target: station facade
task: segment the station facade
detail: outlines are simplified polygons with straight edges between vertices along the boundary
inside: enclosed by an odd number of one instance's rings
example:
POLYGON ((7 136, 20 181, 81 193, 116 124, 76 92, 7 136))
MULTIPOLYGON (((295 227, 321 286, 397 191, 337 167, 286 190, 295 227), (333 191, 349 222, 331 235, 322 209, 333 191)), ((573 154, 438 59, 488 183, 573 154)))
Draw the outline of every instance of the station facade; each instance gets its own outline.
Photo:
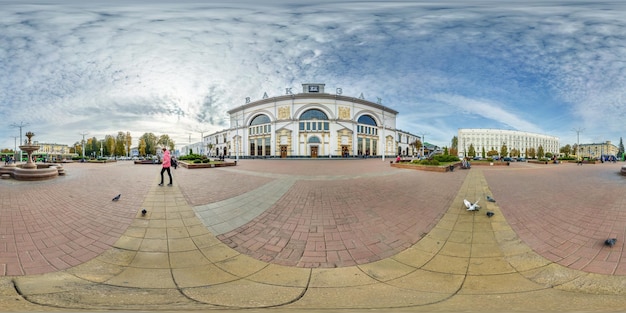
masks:
MULTIPOLYGON (((228 111, 230 122, 230 128, 204 136, 202 143, 190 145, 212 157, 218 156, 251 158, 264 157, 297 158, 366 157, 379 157, 412 156, 419 153, 416 144, 420 137, 396 128, 397 111, 383 105, 363 99, 362 95, 358 98, 343 96, 341 88, 336 88, 332 94, 325 92, 325 84, 313 83, 302 84, 302 93, 292 93, 289 87, 284 95, 273 97, 264 96, 261 100, 252 102, 248 101, 243 105, 228 111)), ((180 152, 185 154, 189 148, 185 147, 180 152)))

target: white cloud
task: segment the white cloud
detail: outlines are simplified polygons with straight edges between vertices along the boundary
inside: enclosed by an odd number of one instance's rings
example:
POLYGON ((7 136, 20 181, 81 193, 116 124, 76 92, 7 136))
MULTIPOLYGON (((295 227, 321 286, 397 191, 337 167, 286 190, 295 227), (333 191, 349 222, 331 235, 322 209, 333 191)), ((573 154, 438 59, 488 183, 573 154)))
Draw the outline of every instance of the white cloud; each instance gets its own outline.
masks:
POLYGON ((127 130, 139 136, 144 132, 168 132, 178 143, 187 143, 189 135, 199 129, 222 129, 227 109, 243 104, 246 97, 259 100, 265 91, 271 96, 281 95, 288 86, 298 90, 300 83, 314 81, 326 83, 329 89, 342 87, 345 95, 358 96, 361 92, 370 100, 383 99, 383 103, 401 112, 399 128, 410 132, 432 132, 432 142, 446 144, 465 123, 513 128, 531 131, 544 130, 556 136, 570 136, 575 125, 598 130, 598 122, 611 136, 623 131, 626 82, 626 32, 624 4, 542 1, 447 1, 424 3, 409 1, 386 2, 330 1, 240 1, 219 3, 132 1, 48 1, 0 1, 0 117, 1 147, 13 147, 11 122, 27 121, 39 136, 70 144, 80 139, 76 134, 85 131, 99 137, 127 130))

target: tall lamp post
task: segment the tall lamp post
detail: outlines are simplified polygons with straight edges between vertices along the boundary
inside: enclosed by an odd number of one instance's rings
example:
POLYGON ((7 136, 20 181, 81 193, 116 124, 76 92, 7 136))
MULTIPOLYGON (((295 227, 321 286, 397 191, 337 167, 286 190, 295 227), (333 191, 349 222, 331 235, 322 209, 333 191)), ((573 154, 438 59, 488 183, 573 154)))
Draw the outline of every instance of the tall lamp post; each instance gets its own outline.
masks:
POLYGON ((385 119, 383 116, 383 162, 385 162, 385 154, 387 154, 387 138, 385 138, 385 119))
MULTIPOLYGON (((30 125, 29 124, 29 123, 20 122, 19 124, 15 123, 14 123, 9 126, 15 127, 20 129, 20 137, 19 135, 20 140, 20 144, 22 144, 22 128, 30 125)), ((22 156, 22 152, 20 149, 19 157, 19 161, 21 162, 22 156)))
MULTIPOLYGON (((579 134, 585 129, 580 128, 578 129, 571 129, 577 133, 577 150, 582 151, 582 149, 580 147, 579 138, 579 134)), ((580 157, 578 151, 577 154, 577 160, 580 161, 580 157)))
POLYGON ((236 118, 236 129, 235 146, 236 161, 238 164, 239 156, 239 146, 238 129, 238 118, 236 118))
POLYGON ((84 162, 85 156, 85 135, 89 134, 85 132, 86 133, 80 133, 80 136, 81 134, 83 138, 82 141, 82 158, 84 162))
MULTIPOLYGON (((430 134, 428 133, 422 133, 422 145, 421 150, 422 158, 426 155, 424 155, 425 153, 425 136, 430 134)), ((466 154, 467 156, 467 153, 466 154)))

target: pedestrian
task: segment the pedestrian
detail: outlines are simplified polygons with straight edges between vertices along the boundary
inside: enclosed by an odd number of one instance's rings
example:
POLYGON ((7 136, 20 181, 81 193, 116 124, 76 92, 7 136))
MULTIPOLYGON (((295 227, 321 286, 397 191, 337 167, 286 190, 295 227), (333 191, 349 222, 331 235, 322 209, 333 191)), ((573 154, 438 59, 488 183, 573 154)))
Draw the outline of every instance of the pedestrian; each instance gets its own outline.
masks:
POLYGON ((172 156, 171 159, 171 166, 175 168, 173 169, 177 169, 178 163, 178 162, 175 156, 172 156))
POLYGON ((171 165, 171 160, 170 153, 165 146, 162 150, 163 150, 162 169, 160 173, 161 177, 161 181, 159 185, 159 186, 163 186, 164 180, 164 179, 163 175, 165 171, 167 171, 169 178, 169 182, 168 186, 172 186, 172 177, 170 169, 171 165))

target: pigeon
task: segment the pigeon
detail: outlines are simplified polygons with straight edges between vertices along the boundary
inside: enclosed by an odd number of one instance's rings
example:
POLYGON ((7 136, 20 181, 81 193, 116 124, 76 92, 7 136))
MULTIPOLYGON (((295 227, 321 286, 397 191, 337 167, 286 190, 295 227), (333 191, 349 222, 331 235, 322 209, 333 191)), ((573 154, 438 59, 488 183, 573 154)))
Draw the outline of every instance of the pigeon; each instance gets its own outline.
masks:
POLYGON ((120 199, 121 195, 122 194, 119 194, 113 198, 112 201, 118 201, 120 199))
POLYGON ((495 213, 491 211, 487 211, 486 214, 489 218, 495 215, 495 213))
POLYGON ((495 202, 497 201, 490 196, 488 194, 486 197, 489 202, 495 202))
POLYGON ((147 211, 144 207, 141 212, 142 216, 145 216, 147 212, 147 211))
POLYGON ((617 240, 616 238, 612 238, 605 240, 604 244, 607 246, 612 247, 614 246, 617 240))
POLYGON ((478 204, 479 200, 472 204, 472 203, 465 199, 463 201, 468 211, 476 211, 480 209, 480 207, 478 204))

